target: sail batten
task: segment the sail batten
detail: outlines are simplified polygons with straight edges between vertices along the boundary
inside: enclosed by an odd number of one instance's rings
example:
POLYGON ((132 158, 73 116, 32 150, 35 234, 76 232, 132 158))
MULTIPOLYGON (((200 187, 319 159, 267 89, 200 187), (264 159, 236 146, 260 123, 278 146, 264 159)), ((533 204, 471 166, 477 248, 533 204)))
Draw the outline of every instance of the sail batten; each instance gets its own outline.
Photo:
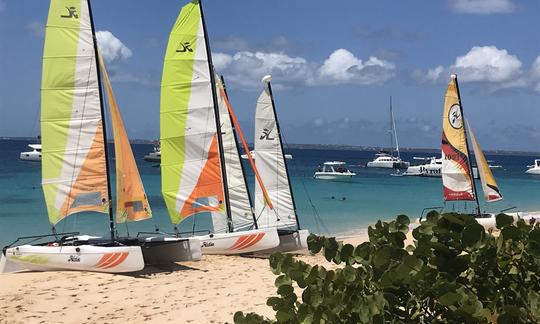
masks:
POLYGON ((50 6, 46 29, 42 69, 41 96, 42 174, 42 184, 50 222, 54 225, 64 218, 75 213, 85 211, 108 212, 108 181, 106 171, 105 148, 101 110, 101 105, 95 47, 88 4, 86 0, 52 0, 50 6))
POLYGON ((464 122, 457 84, 456 76, 453 75, 448 85, 445 97, 443 115, 443 122, 442 143, 441 147, 442 155, 442 167, 443 195, 445 201, 462 200, 476 200, 472 176, 471 167, 464 122))

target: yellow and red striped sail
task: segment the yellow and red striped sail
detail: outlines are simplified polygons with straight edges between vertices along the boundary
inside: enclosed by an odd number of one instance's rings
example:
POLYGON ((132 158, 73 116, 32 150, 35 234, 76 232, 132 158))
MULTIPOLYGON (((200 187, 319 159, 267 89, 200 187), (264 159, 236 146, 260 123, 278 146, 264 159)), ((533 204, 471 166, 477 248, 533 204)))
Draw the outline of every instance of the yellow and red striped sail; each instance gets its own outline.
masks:
POLYGON ((88 4, 86 0, 51 0, 46 29, 42 69, 41 96, 42 175, 42 184, 50 223, 55 224, 69 215, 83 211, 93 211, 106 213, 108 208, 106 166, 99 86, 94 41, 88 4))
POLYGON ((443 193, 445 201, 460 200, 475 200, 473 185, 471 174, 468 149, 463 116, 462 117, 461 101, 460 101, 456 75, 452 75, 446 92, 444 104, 443 117, 442 147, 442 169, 443 193))
POLYGON ((495 179, 492 173, 488 163, 479 145, 469 124, 467 123, 470 139, 472 144, 477 166, 481 182, 484 195, 486 202, 494 202, 503 199, 502 195, 498 187, 495 179))
POLYGON ((213 98, 211 77, 199 1, 193 1, 182 8, 170 34, 165 56, 161 86, 160 123, 162 193, 172 222, 177 225, 182 219, 198 213, 211 212, 215 232, 227 230, 226 205, 224 199, 224 190, 213 98))
POLYGON ((98 53, 102 74, 102 79, 105 86, 112 124, 114 136, 116 169, 116 222, 121 223, 148 219, 152 217, 150 208, 144 188, 132 151, 131 147, 109 79, 107 73, 103 60, 100 54, 98 53))

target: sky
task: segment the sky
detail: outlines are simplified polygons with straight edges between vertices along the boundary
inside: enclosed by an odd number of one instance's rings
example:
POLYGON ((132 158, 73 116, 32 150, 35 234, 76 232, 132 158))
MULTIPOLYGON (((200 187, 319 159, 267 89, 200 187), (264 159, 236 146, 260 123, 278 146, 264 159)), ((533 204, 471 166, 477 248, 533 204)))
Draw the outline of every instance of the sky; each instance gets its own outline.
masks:
MULTIPOLYGON (((399 142, 402 147, 436 148, 440 146, 443 97, 451 72, 458 74, 464 112, 483 149, 540 151, 540 2, 511 0, 347 0, 339 1, 299 0, 292 1, 272 0, 205 0, 203 4, 209 39, 215 67, 225 77, 230 99, 247 138, 252 138, 253 122, 256 99, 262 90, 261 77, 272 73, 276 107, 283 135, 287 143, 362 145, 367 146, 389 146, 389 99, 392 95, 399 142)), ((181 8, 188 1, 172 0, 92 0, 93 17, 99 45, 104 55, 115 93, 130 139, 159 139, 159 91, 165 48, 170 30, 181 8)), ((41 59, 49 0, 0 0, 0 136, 35 136, 39 134, 41 59)))

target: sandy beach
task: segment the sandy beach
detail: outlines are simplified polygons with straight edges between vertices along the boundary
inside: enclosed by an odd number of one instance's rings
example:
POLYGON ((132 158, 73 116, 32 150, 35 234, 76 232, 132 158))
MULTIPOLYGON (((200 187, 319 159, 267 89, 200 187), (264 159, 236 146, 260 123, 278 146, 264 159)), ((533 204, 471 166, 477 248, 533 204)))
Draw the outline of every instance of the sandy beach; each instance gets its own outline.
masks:
MULTIPOLYGON (((274 285, 275 275, 270 271, 268 259, 264 258, 236 256, 203 256, 202 260, 197 262, 185 262, 163 267, 147 267, 142 272, 126 275, 83 272, 25 272, 0 275, 0 323, 161 323, 165 322, 186 323, 232 323, 235 311, 254 312, 271 317, 273 313, 272 309, 266 305, 266 299, 276 293, 274 285)), ((331 266, 322 256, 301 255, 297 257, 307 262, 331 266)), ((368 239, 366 234, 344 238, 347 243, 358 244, 368 239)))

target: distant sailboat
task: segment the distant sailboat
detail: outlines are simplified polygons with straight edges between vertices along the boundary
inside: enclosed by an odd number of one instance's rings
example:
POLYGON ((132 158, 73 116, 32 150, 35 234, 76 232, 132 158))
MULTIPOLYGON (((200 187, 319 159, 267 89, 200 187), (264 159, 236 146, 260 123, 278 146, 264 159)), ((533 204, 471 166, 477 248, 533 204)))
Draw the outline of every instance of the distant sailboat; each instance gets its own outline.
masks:
POLYGON ((248 196, 234 132, 227 111, 228 100, 222 85, 214 74, 203 13, 200 1, 193 1, 183 7, 171 32, 165 56, 161 89, 160 120, 162 193, 172 222, 178 235, 177 225, 188 218, 195 223, 197 217, 204 214, 211 216, 212 228, 209 235, 196 235, 195 227, 191 234, 201 240, 204 254, 232 254, 247 253, 272 248, 280 244, 276 229, 258 229, 253 214, 248 196))
POLYGON ((392 101, 392 97, 390 97, 390 130, 388 131, 390 135, 390 152, 382 151, 376 154, 376 156, 374 160, 367 163, 367 167, 374 168, 405 169, 409 167, 410 163, 402 160, 400 155, 399 146, 393 111, 392 101), (395 148, 396 156, 394 156, 394 142, 395 144, 395 148))
POLYGON ((309 232, 300 228, 287 165, 285 160, 279 123, 277 118, 271 85, 271 76, 267 75, 262 80, 264 88, 257 102, 255 118, 255 137, 254 146, 257 156, 255 162, 274 208, 269 208, 264 195, 263 189, 257 182, 255 189, 255 213, 260 228, 277 228, 281 244, 274 250, 285 251, 292 251, 307 248, 307 238, 309 232))

